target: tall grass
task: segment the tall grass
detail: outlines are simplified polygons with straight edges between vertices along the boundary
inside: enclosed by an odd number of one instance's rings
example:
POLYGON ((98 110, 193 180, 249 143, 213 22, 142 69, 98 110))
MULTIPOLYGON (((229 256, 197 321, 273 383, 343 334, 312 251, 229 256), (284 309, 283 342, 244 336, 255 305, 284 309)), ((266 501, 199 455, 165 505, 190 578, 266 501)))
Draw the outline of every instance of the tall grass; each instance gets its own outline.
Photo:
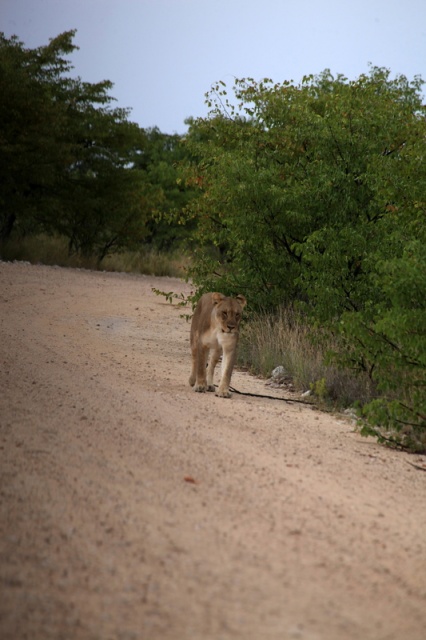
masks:
POLYGON ((358 374, 326 363, 328 353, 339 348, 337 340, 323 331, 313 328, 305 317, 291 309, 282 308, 276 315, 258 314, 249 319, 242 328, 238 360, 240 365, 246 367, 251 371, 264 377, 270 377, 273 369, 278 366, 283 366, 286 374, 292 381, 295 388, 301 392, 310 390, 322 401, 341 406, 349 406, 357 402, 363 404, 371 398, 373 390, 370 379, 365 375, 358 374))
POLYGON ((128 251, 108 256, 99 264, 95 255, 87 257, 76 254, 69 255, 67 241, 64 237, 41 235, 13 238, 1 247, 1 259, 10 261, 14 260, 27 261, 33 264, 40 264, 108 271, 133 272, 159 276, 184 277, 190 261, 189 257, 177 252, 160 252, 149 246, 143 246, 137 251, 128 251))

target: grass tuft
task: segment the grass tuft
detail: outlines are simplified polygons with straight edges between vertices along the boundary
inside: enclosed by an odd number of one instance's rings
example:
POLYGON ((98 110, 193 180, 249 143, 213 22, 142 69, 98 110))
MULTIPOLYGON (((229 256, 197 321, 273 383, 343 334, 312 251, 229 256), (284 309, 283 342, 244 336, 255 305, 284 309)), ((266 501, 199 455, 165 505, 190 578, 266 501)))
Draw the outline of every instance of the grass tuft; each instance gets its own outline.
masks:
POLYGON ((371 380, 365 375, 361 375, 332 365, 325 364, 327 355, 331 350, 337 350, 337 340, 323 332, 310 326, 306 318, 292 309, 283 308, 276 315, 258 314, 249 319, 242 328, 238 360, 240 366, 246 367, 251 371, 266 378, 270 377, 273 369, 278 366, 283 366, 287 377, 291 379, 296 390, 303 392, 310 389, 321 402, 341 407, 348 406, 358 403, 363 404, 372 398, 371 380))

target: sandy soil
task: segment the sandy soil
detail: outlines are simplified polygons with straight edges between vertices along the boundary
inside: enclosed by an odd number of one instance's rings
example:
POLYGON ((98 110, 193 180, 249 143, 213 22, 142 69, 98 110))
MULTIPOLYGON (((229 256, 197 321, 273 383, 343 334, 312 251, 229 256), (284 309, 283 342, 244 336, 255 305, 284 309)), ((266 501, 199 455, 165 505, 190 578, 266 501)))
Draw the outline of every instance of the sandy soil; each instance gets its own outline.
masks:
MULTIPOLYGON (((426 636, 426 473, 411 465, 425 466, 424 458, 391 451, 359 436, 349 421, 293 403, 234 395, 230 400, 193 392, 187 384, 190 366, 189 327, 178 309, 151 293, 152 285, 164 290, 188 291, 188 286, 174 280, 0 263, 0 637, 4 640, 94 639, 105 640, 293 640, 423 640, 426 636)), ((272 394, 262 381, 235 371, 232 384, 238 389, 272 394)))

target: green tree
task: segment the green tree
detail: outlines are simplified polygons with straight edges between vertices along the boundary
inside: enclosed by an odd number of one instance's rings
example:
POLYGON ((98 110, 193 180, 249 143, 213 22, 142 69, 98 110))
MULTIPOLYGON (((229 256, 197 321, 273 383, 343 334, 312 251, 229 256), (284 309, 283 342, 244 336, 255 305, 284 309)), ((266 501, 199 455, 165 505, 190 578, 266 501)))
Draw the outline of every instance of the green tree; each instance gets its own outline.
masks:
POLYGON ((35 226, 35 213, 42 208, 49 209, 49 204, 54 208, 53 199, 45 198, 48 193, 53 194, 58 174, 69 164, 71 156, 70 144, 58 145, 56 131, 66 130, 65 114, 59 111, 55 102, 49 94, 49 87, 54 86, 59 94, 61 76, 69 70, 69 66, 58 53, 70 54, 73 48, 69 37, 61 37, 47 47, 37 50, 26 50, 15 36, 9 40, 1 33, 0 38, 0 83, 2 98, 0 102, 0 125, 1 129, 0 148, 0 236, 5 240, 11 233, 15 225, 27 230, 35 226))
POLYGON ((156 204, 156 195, 151 186, 146 184, 134 167, 135 160, 144 143, 145 134, 137 125, 128 121, 129 111, 110 107, 113 99, 109 94, 112 84, 107 81, 91 84, 70 76, 71 66, 66 57, 76 49, 73 44, 74 30, 51 39, 49 45, 27 50, 15 36, 9 39, 0 34, 0 87, 2 95, 0 106, 0 237, 4 242, 13 231, 23 234, 44 231, 66 235, 70 250, 86 254, 95 253, 101 259, 106 253, 140 240, 146 236, 146 220, 156 204))
POLYGON ((194 189, 189 188, 182 177, 182 167, 190 158, 184 139, 180 135, 163 133, 157 128, 157 127, 145 130, 145 138, 143 147, 135 160, 135 167, 143 172, 144 180, 155 189, 157 196, 156 208, 147 223, 148 233, 146 240, 160 250, 166 250, 183 244, 190 236, 193 224, 178 224, 182 217, 182 212, 194 196, 194 189))

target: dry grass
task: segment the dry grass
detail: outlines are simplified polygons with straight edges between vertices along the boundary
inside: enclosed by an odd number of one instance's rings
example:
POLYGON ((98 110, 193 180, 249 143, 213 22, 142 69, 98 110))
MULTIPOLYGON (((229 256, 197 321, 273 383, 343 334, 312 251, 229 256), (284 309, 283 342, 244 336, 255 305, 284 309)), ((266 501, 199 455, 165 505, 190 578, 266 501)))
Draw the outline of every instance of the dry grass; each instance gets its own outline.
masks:
POLYGON ((367 376, 357 374, 326 363, 328 352, 338 350, 337 340, 321 331, 311 327, 305 317, 291 309, 281 309, 275 316, 259 314, 251 318, 244 326, 241 333, 241 341, 239 349, 239 364, 264 377, 270 377, 272 370, 278 366, 282 366, 298 391, 312 390, 318 399, 341 406, 349 406, 357 402, 363 404, 371 398, 371 382, 367 376))
POLYGON ((1 260, 16 260, 27 261, 33 264, 55 265, 67 267, 97 270, 141 273, 149 275, 177 277, 184 277, 190 260, 187 256, 177 253, 163 253, 143 245, 139 251, 125 252, 108 256, 99 265, 95 256, 85 257, 75 254, 69 256, 66 238, 38 235, 11 240, 2 247, 1 260))
POLYGON ((158 251, 149 247, 145 247, 137 252, 127 252, 106 257, 102 264, 102 269, 109 271, 120 271, 138 273, 142 273, 148 275, 178 277, 185 277, 190 261, 189 257, 177 252, 166 253, 158 251))

